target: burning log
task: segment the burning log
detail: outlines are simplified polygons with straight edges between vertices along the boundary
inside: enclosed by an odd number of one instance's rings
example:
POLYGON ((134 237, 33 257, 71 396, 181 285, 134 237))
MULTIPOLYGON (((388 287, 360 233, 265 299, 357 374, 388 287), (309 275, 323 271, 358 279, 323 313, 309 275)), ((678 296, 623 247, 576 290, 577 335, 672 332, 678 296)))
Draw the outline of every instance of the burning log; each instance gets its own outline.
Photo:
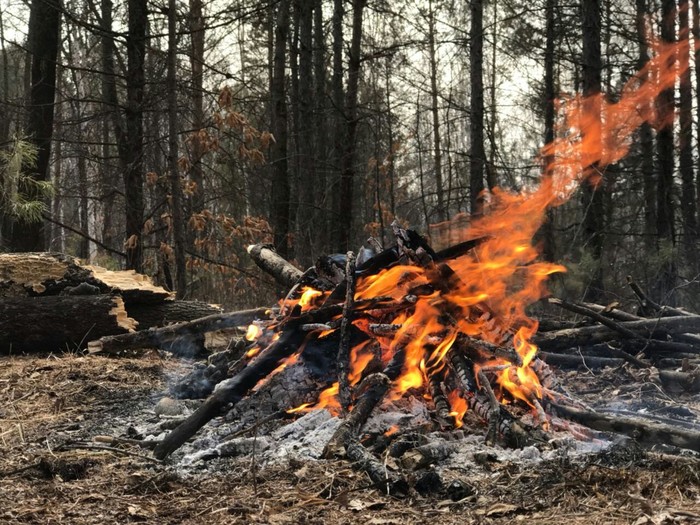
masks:
POLYGON ((283 360, 289 357, 297 351, 303 340, 303 332, 296 330, 292 327, 281 333, 279 339, 273 343, 237 375, 220 383, 210 397, 190 416, 167 436, 154 450, 154 456, 159 459, 163 459, 179 448, 203 426, 215 417, 221 415, 225 408, 229 408, 238 402, 260 381, 265 378, 279 366, 283 360))

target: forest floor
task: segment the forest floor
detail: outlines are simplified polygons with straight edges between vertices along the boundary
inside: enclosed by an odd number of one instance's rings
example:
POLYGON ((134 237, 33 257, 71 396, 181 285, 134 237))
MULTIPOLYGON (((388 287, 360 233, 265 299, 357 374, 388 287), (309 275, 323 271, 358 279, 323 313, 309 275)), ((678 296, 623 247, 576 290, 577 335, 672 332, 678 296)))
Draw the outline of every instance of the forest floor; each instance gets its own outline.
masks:
MULTIPOLYGON (((149 452, 133 447, 120 452, 100 450, 92 438, 98 435, 129 435, 128 425, 153 416, 153 408, 163 394, 167 378, 185 368, 179 361, 163 359, 154 353, 136 359, 70 355, 31 357, 0 357, 0 523, 74 524, 137 523, 178 524, 269 523, 348 524, 361 523, 381 525, 434 522, 442 524, 526 522, 530 524, 647 524, 700 523, 700 469, 697 458, 667 455, 626 447, 617 454, 609 450, 580 459, 563 457, 535 465, 518 462, 494 462, 477 469, 456 469, 442 476, 447 482, 459 480, 464 492, 399 500, 386 497, 369 487, 366 478, 342 461, 311 461, 264 467, 248 460, 217 460, 215 470, 186 471, 176 465, 153 461, 149 452)), ((581 390, 599 393, 610 385, 610 377, 589 375, 576 381, 581 390)))

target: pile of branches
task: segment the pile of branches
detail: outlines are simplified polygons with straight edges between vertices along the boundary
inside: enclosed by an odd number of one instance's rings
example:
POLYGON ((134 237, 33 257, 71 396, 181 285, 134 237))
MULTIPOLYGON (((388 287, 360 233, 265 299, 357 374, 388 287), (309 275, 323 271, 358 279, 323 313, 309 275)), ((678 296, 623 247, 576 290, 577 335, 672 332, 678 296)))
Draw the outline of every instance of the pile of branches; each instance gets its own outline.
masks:
MULTIPOLYGON (((220 382, 201 406, 154 446, 154 456, 161 460, 172 454, 212 419, 226 413, 268 379, 279 367, 322 333, 331 331, 337 350, 335 373, 343 421, 326 447, 325 457, 344 457, 366 472, 380 490, 397 496, 408 489, 402 473, 388 469, 360 440, 364 426, 375 407, 379 406, 405 367, 406 349, 412 333, 388 322, 401 311, 411 311, 421 295, 432 294, 451 278, 450 259, 464 255, 483 241, 477 238, 440 252, 433 251, 417 233, 394 226, 397 244, 385 250, 323 258, 312 269, 302 272, 278 256, 269 246, 253 245, 248 250, 256 263, 290 289, 281 308, 260 309, 209 316, 193 322, 131 334, 104 338, 95 343, 104 351, 160 345, 161 341, 255 322, 263 331, 264 347, 253 359, 235 368, 230 377, 220 382), (377 297, 355 300, 355 282, 397 264, 430 268, 431 282, 412 288, 403 297, 377 297), (350 381, 350 350, 357 342, 359 320, 367 329, 362 333, 393 339, 391 359, 382 361, 380 345, 374 341, 376 358, 364 371, 360 382, 350 381), (323 303, 306 310, 299 305, 284 307, 289 301, 299 297, 304 285, 330 292, 323 303)), ((453 393, 487 424, 487 441, 518 447, 549 441, 548 431, 561 417, 597 430, 624 433, 646 444, 664 444, 700 451, 700 432, 668 422, 597 413, 571 398, 562 388, 548 364, 538 356, 526 364, 538 377, 543 395, 504 405, 498 400, 497 374, 505 369, 523 367, 523 360, 514 347, 513 333, 500 344, 494 344, 460 333, 438 363, 429 360, 439 341, 425 342, 427 388, 436 429, 450 429, 460 424, 456 399, 446 393, 453 393), (480 366, 496 359, 502 364, 494 367, 480 366), (526 413, 534 414, 526 424, 521 416, 526 413)), ((560 306, 586 314, 595 324, 542 331, 533 342, 546 350, 541 356, 553 362, 568 355, 560 352, 584 340, 588 349, 612 341, 624 341, 624 345, 610 350, 614 359, 646 367, 653 347, 659 360, 689 354, 700 339, 687 333, 700 332, 700 317, 678 310, 664 309, 645 299, 648 308, 657 308, 658 317, 647 319, 596 305, 575 305, 550 299, 560 306), (669 334, 682 334, 670 340, 669 334)), ((426 443, 418 447, 396 447, 404 465, 420 465, 436 461, 450 451, 426 443)))

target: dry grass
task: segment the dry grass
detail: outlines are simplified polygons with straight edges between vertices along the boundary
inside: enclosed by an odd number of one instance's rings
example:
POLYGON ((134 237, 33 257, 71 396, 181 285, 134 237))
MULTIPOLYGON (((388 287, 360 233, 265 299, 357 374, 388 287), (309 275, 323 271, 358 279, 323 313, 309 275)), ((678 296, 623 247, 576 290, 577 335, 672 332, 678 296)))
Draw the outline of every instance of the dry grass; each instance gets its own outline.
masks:
POLYGON ((146 417, 162 389, 164 374, 181 365, 151 355, 136 359, 115 359, 66 355, 59 357, 0 357, 0 523, 67 523, 74 524, 137 523, 222 523, 396 524, 433 522, 442 524, 526 522, 530 524, 700 523, 700 470, 693 460, 629 452, 594 456, 582 464, 563 459, 526 468, 518 464, 493 463, 478 472, 454 470, 443 475, 446 484, 459 479, 464 497, 457 502, 446 496, 395 501, 369 488, 366 479, 343 462, 292 463, 288 466, 262 469, 248 461, 220 461, 216 473, 183 473, 174 466, 155 462, 137 447, 123 449, 134 455, 108 450, 72 449, 65 444, 89 441, 95 435, 114 432, 109 422, 146 417))

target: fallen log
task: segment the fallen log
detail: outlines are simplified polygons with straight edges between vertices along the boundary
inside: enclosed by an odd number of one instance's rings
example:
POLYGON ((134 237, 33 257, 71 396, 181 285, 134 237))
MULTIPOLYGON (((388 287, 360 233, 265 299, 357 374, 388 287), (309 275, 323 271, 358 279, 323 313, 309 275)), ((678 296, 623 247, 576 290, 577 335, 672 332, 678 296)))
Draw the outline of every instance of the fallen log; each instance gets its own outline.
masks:
POLYGON ((266 308, 255 309, 212 315, 189 322, 175 324, 160 328, 153 328, 143 331, 132 333, 105 337, 92 341, 87 345, 90 353, 118 354, 124 351, 148 348, 166 348, 179 338, 183 338, 201 336, 207 332, 248 325, 254 320, 269 317, 270 309, 266 308))
POLYGON ((181 322, 187 322, 208 316, 222 313, 222 308, 218 306, 198 301, 183 301, 167 300, 156 304, 127 304, 126 308, 130 317, 134 318, 138 323, 138 330, 143 330, 154 327, 163 326, 174 323, 181 322))
MULTIPOLYGON (((617 338, 625 338, 620 333, 606 326, 597 325, 553 331, 537 334, 533 339, 533 343, 543 349, 549 350, 569 348, 600 343, 617 338)), ((649 319, 617 323, 622 327, 646 338, 661 337, 688 332, 695 333, 700 333, 700 315, 667 317, 655 319, 649 319)))
POLYGON ((671 445, 700 452, 700 430, 683 428, 644 419, 640 417, 624 417, 596 412, 553 403, 549 406, 555 409, 558 415, 586 426, 594 430, 617 433, 630 436, 640 443, 651 445, 671 445))
POLYGON ((626 361, 620 358, 613 358, 592 356, 578 355, 560 354, 545 352, 539 352, 538 355, 543 361, 550 365, 554 365, 563 368, 586 368, 595 369, 607 367, 618 367, 623 365, 626 361))
POLYGON ((659 373, 659 378, 664 387, 665 390, 675 393, 696 393, 700 392, 700 370, 697 369, 690 372, 679 371, 661 370, 659 373))
POLYGON ((96 334, 118 334, 129 335, 137 326, 136 321, 128 316, 122 300, 119 296, 104 295, 70 296, 26 297, 7 298, 0 300, 0 353, 30 352, 67 350, 72 351, 85 348, 88 341, 96 334))

